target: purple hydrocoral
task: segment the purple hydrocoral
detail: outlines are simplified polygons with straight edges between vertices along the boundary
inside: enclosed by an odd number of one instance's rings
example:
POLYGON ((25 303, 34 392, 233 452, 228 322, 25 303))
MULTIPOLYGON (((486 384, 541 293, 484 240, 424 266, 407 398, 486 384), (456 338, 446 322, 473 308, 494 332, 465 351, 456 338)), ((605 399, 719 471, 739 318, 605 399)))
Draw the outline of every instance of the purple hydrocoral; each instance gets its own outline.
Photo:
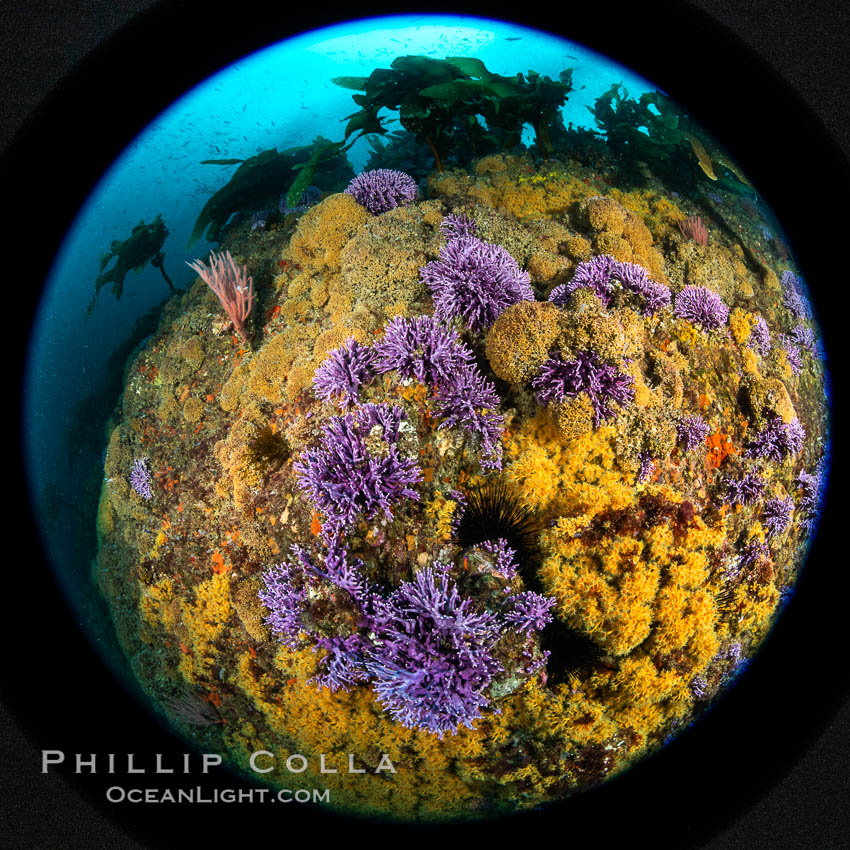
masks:
POLYGON ((764 318, 759 316, 754 323, 751 329, 748 342, 748 346, 764 357, 768 354, 771 348, 771 338, 768 326, 764 318))
POLYGON ((779 416, 775 416, 745 444, 745 454, 750 457, 758 457, 774 462, 780 462, 789 456, 798 454, 802 449, 805 438, 805 431, 801 423, 796 419, 786 424, 779 416))
POLYGON ((767 530, 766 535, 768 540, 772 540, 779 535, 785 532, 791 525, 794 509, 794 501, 790 495, 783 498, 778 497, 767 500, 763 507, 763 523, 767 530))
POLYGON ((763 493, 765 486, 764 479, 757 470, 746 471, 740 478, 726 480, 726 491, 724 501, 729 504, 750 504, 759 500, 763 493))
POLYGON ((292 467, 299 477, 298 483, 325 517, 324 530, 326 537, 354 523, 361 514, 371 519, 380 509, 392 519, 391 504, 405 497, 418 500, 419 494, 409 486, 422 480, 415 460, 401 456, 398 446, 399 426, 405 415, 401 408, 382 405, 363 405, 354 412, 332 418, 324 424, 320 448, 307 449, 292 467), (367 437, 385 445, 373 453, 367 445, 367 437), (379 432, 376 436, 372 431, 377 427, 379 432))
POLYGON ((498 539, 485 541, 480 544, 479 548, 491 555, 494 559, 493 569, 509 580, 513 579, 517 575, 516 551, 508 545, 507 539, 499 538, 498 539))
MULTIPOLYGON (((532 592, 510 595, 500 605, 501 613, 483 609, 469 597, 463 597, 450 574, 452 564, 436 561, 386 596, 368 583, 363 574, 364 564, 357 559, 350 563, 337 535, 329 540, 324 560, 295 545, 289 561, 264 571, 265 589, 258 595, 270 612, 265 621, 283 644, 291 648, 301 648, 309 637, 315 650, 324 649, 313 684, 336 692, 370 680, 379 698, 395 719, 412 728, 423 729, 441 736, 446 732, 455 733, 460 725, 470 725, 490 703, 489 689, 493 676, 504 669, 493 653, 494 646, 509 630, 529 636, 549 623, 554 600, 532 592), (324 613, 325 623, 314 623, 306 610, 312 597, 325 599, 325 605, 341 604, 346 612, 343 634, 327 634, 328 615, 324 613), (341 597, 338 590, 329 594, 326 582, 348 592, 341 597), (351 620, 352 603, 357 619, 351 620)), ((505 560, 504 578, 513 567, 513 552, 502 539, 479 548, 492 549, 497 561, 505 560)), ((530 676, 545 662, 547 654, 522 673, 530 676)))
POLYGON ((648 272, 644 267, 638 264, 619 261, 615 276, 619 278, 624 287, 644 299, 644 313, 650 315, 670 305, 671 299, 670 291, 667 287, 650 279, 648 272))
POLYGON ((477 230, 477 228, 473 220, 464 214, 455 214, 453 213, 446 216, 441 223, 440 228, 447 240, 474 236, 477 230))
POLYGON ((502 449, 501 440, 504 424, 504 417, 498 410, 501 401, 493 384, 482 375, 475 363, 464 365, 448 382, 437 385, 435 404, 437 412, 443 419, 438 428, 461 426, 477 434, 481 438, 482 452, 480 463, 483 468, 501 469, 502 449))
POLYGON ((755 540, 751 540, 743 549, 739 558, 739 566, 743 568, 749 568, 764 560, 769 559, 770 555, 770 549, 768 544, 755 540))
POLYGON ((727 578, 737 578, 740 574, 742 570, 749 569, 761 562, 770 558, 770 550, 768 544, 757 540, 751 540, 742 550, 734 569, 727 574, 727 578))
POLYGON ((644 299, 644 312, 649 315, 669 305, 671 299, 669 289, 663 285, 651 280, 646 269, 638 264, 618 261, 610 255, 598 255, 590 260, 580 263, 570 281, 557 287, 550 293, 549 301, 563 307, 577 289, 590 289, 602 302, 605 307, 610 306, 613 290, 613 280, 619 280, 624 288, 644 299))
POLYGON ((363 565, 361 559, 349 560, 347 547, 342 544, 339 534, 334 534, 327 539, 327 549, 323 567, 317 567, 309 561, 302 560, 302 565, 307 572, 318 578, 329 581, 346 592, 363 612, 368 611, 372 604, 375 592, 369 584, 362 571, 363 565))
POLYGON ((800 492, 799 506, 802 517, 799 524, 807 533, 811 533, 816 526, 818 518, 818 509, 826 483, 826 465, 823 459, 817 465, 812 474, 801 469, 797 481, 800 492))
POLYGON ((439 428, 462 426, 479 435, 482 441, 483 453, 480 464, 485 468, 500 468, 503 418, 498 409, 501 401, 492 383, 483 377, 474 361, 474 355, 460 339, 457 332, 433 317, 423 316, 409 319, 397 318, 387 324, 383 339, 374 345, 374 371, 381 373, 396 369, 402 377, 416 379, 435 388, 435 406, 438 414, 445 417, 439 428))
POLYGON ((798 324, 792 329, 791 338, 796 345, 814 355, 816 354, 817 342, 814 332, 809 326, 802 324, 798 324))
POLYGON ((143 499, 148 500, 152 499, 151 485, 153 480, 147 465, 149 460, 144 456, 139 458, 135 459, 133 468, 129 477, 129 481, 134 491, 143 499))
POLYGON ((556 601, 554 597, 547 597, 532 591, 526 591, 510 596, 507 601, 510 609, 505 614, 505 620, 519 630, 529 633, 543 629, 552 619, 551 610, 556 601))
MULTIPOLYGON (((294 563, 285 562, 265 570, 262 575, 265 586, 259 593, 259 598, 270 612, 263 620, 283 644, 291 648, 299 648, 302 644, 299 637, 303 630, 302 616, 306 595, 294 563)), ((293 546, 293 553, 303 572, 305 562, 312 568, 306 552, 299 547, 293 546)))
POLYGON ((655 469, 656 463, 652 456, 646 452, 642 452, 639 456, 639 467, 636 476, 636 483, 642 483, 648 480, 655 469))
POLYGON ((355 200, 373 214, 378 215, 400 206, 409 204, 416 200, 418 193, 418 187, 412 177, 400 171, 384 169, 363 172, 355 177, 345 189, 345 193, 353 196, 355 200))
POLYGON ((440 251, 439 258, 426 264, 420 271, 420 278, 428 287, 433 297, 437 319, 448 321, 460 316, 470 329, 476 332, 486 331, 504 310, 515 303, 535 300, 528 273, 521 270, 511 255, 501 246, 488 244, 471 235, 450 240, 440 251))
POLYGON ((579 289, 590 289, 602 302, 607 308, 610 304, 613 287, 612 281, 619 264, 611 255, 599 255, 578 265, 570 281, 557 287, 550 292, 549 301, 559 306, 565 306, 573 292, 579 289))
POLYGON ((386 599, 378 602, 372 627, 377 639, 373 652, 365 663, 379 699, 395 719, 410 728, 421 728, 437 734, 441 738, 445 732, 455 733, 462 724, 470 728, 490 701, 487 691, 494 675, 503 669, 490 650, 501 634, 502 625, 496 614, 474 610, 471 600, 461 598, 453 581, 441 570, 436 572, 429 567, 419 572, 412 581, 404 583, 386 599))
MULTIPOLYGON (((270 613, 263 619, 283 644, 291 648, 301 648, 304 644, 302 633, 316 638, 315 631, 304 624, 303 614, 307 601, 307 586, 319 587, 321 582, 329 582, 338 588, 346 591, 365 619, 371 609, 375 594, 362 572, 363 564, 361 560, 349 561, 347 548, 341 544, 339 537, 335 536, 329 541, 323 561, 313 557, 303 547, 292 545, 290 560, 267 569, 262 575, 265 587, 258 596, 270 613)), ((318 637, 315 648, 325 648, 328 654, 319 662, 324 670, 312 680, 322 687, 347 689, 351 684, 366 677, 362 662, 367 643, 356 634, 346 638, 338 637, 318 637)))
POLYGON ((368 680, 368 673, 365 666, 366 655, 370 647, 368 640, 357 633, 345 638, 338 636, 317 638, 315 649, 326 649, 326 655, 318 661, 322 670, 310 680, 321 688, 326 688, 332 691, 348 689, 359 682, 368 680))
POLYGON ((682 444, 684 451, 689 452, 705 442, 711 431, 710 427, 701 416, 694 414, 683 414, 676 423, 677 435, 679 443, 682 444))
POLYGON ((634 399, 634 386, 632 377, 620 372, 615 366, 605 363, 591 350, 578 351, 574 360, 563 360, 560 354, 545 360, 532 384, 540 404, 572 398, 583 392, 589 397, 594 410, 594 424, 597 428, 600 423, 613 417, 616 413, 611 406, 612 401, 624 407, 634 399))
POLYGON ((807 473, 805 470, 801 470, 797 477, 798 486, 801 490, 800 503, 800 507, 802 511, 808 514, 815 514, 819 503, 819 496, 822 485, 822 469, 817 467, 814 474, 807 473))
POLYGON ((787 270, 782 273, 780 280, 783 292, 783 302, 796 319, 811 319, 812 313, 810 304, 806 296, 802 282, 793 272, 787 270))
POLYGON ((703 676, 696 676, 691 682, 689 687, 693 696, 696 700, 700 700, 704 699, 708 691, 708 684, 706 680, 703 676))
POLYGON ((676 297, 674 309, 675 315, 692 322, 705 331, 717 330, 728 322, 729 310, 718 294, 704 287, 688 285, 676 297))
POLYGON ((408 319, 399 317, 386 324, 383 338, 374 345, 374 369, 379 373, 395 370, 404 378, 415 379, 425 384, 448 383, 474 360, 473 352, 460 340, 456 331, 430 316, 421 316, 408 319))
POLYGON ((784 334, 780 335, 780 344, 785 354, 786 360, 793 373, 799 375, 803 367, 803 363, 801 350, 792 338, 784 334))
POLYGON ((316 370, 313 381, 315 392, 324 401, 329 401, 336 397, 343 408, 357 404, 359 388, 371 378, 370 372, 375 356, 373 349, 362 345, 351 336, 343 345, 331 351, 316 370))

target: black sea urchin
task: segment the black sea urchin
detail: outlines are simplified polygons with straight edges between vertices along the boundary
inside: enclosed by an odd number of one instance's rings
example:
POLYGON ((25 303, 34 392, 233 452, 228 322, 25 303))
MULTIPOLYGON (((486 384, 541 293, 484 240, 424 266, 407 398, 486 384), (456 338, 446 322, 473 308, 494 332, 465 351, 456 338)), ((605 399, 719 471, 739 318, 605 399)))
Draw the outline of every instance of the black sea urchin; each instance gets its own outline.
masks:
POLYGON ((540 519, 527 504, 500 479, 491 479, 466 493, 464 510, 456 530, 456 541, 466 549, 489 540, 504 539, 516 553, 519 564, 519 571, 526 583, 537 583, 531 576, 530 563, 537 549, 537 538, 542 526, 540 519))
MULTIPOLYGON (((491 479, 466 493, 466 505, 456 531, 456 541, 465 548, 476 546, 488 540, 504 539, 516 553, 519 574, 528 588, 537 593, 545 592, 535 567, 538 536, 542 528, 542 521, 526 503, 500 479, 491 479)), ((546 670, 550 685, 574 681, 580 672, 590 667, 609 666, 601 661, 602 652, 593 640, 555 618, 541 631, 541 648, 550 652, 546 670)))

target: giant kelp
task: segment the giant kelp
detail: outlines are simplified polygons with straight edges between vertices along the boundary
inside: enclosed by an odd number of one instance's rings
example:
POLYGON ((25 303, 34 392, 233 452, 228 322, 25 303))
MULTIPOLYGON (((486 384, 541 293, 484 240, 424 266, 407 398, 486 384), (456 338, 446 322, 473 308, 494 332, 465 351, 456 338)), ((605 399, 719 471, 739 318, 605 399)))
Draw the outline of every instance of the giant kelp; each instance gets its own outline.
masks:
POLYGON ((352 97, 361 110, 349 116, 345 136, 368 134, 382 135, 387 131, 379 114, 381 109, 397 110, 402 127, 430 147, 437 170, 443 171, 443 162, 456 143, 465 144, 472 156, 508 150, 519 145, 524 124, 529 123, 534 129, 545 156, 551 151, 551 128, 561 125, 559 111, 571 89, 571 72, 563 72, 558 82, 532 71, 509 78, 490 72, 480 59, 465 57, 453 57, 441 60, 425 56, 402 56, 393 60, 389 69, 376 69, 367 77, 338 77, 333 82, 360 92, 352 97))
POLYGON ((645 92, 635 101, 621 84, 615 84, 598 98, 590 110, 598 127, 605 133, 606 144, 624 174, 630 180, 646 181, 646 174, 640 171, 642 164, 672 187, 693 192, 699 180, 706 178, 733 192, 747 192, 749 184, 732 160, 702 131, 685 110, 661 91, 645 92))
POLYGON ((296 186, 297 195, 294 206, 308 186, 313 185, 324 191, 341 189, 353 175, 350 164, 338 149, 328 140, 318 136, 311 145, 295 147, 279 152, 275 149, 267 150, 246 159, 212 160, 208 164, 235 164, 239 166, 225 185, 209 198, 200 213, 187 243, 188 250, 203 236, 214 243, 220 241, 223 228, 236 213, 246 214, 271 207, 276 209, 281 195, 292 194, 291 189, 296 186))

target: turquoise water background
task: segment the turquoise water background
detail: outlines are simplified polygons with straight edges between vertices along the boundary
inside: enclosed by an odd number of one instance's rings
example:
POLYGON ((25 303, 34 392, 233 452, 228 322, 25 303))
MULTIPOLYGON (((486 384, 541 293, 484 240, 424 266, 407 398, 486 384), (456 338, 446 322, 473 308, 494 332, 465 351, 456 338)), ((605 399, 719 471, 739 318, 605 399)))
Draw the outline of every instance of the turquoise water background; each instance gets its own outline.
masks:
MULTIPOLYGON (((164 246, 166 271, 178 289, 190 285, 195 276, 184 262, 207 255, 213 245, 201 240, 188 255, 184 249, 197 216, 211 195, 226 184, 238 166, 202 165, 204 159, 248 158, 263 150, 308 144, 319 134, 334 141, 343 138, 346 116, 357 110, 349 91, 330 82, 336 76, 367 76, 376 67, 388 67, 396 56, 420 54, 440 58, 463 56, 479 57, 492 72, 507 75, 533 70, 556 79, 564 69, 573 68, 573 89, 563 110, 565 124, 595 128, 589 106, 614 83, 622 83, 634 98, 655 86, 596 52, 553 35, 504 22, 459 16, 408 15, 354 21, 303 34, 257 52, 207 79, 159 116, 132 142, 95 187, 68 234, 46 282, 31 337, 23 407, 26 458, 33 504, 44 532, 44 542, 59 579, 80 622, 104 646, 109 640, 88 577, 90 551, 80 541, 81 524, 94 528, 94 505, 82 490, 84 480, 102 466, 106 419, 88 416, 83 407, 105 384, 109 356, 126 340, 138 318, 159 304, 169 291, 158 270, 149 266, 127 276, 120 302, 104 286, 91 316, 86 315, 101 259, 113 240, 125 240, 142 218, 148 224, 161 213, 171 234, 164 246), (59 494, 59 502, 45 500, 46 487, 59 494)), ((348 154, 356 173, 363 169, 371 149, 365 139, 360 139, 348 154)), ((387 130, 401 129, 397 121, 389 121, 387 130)))

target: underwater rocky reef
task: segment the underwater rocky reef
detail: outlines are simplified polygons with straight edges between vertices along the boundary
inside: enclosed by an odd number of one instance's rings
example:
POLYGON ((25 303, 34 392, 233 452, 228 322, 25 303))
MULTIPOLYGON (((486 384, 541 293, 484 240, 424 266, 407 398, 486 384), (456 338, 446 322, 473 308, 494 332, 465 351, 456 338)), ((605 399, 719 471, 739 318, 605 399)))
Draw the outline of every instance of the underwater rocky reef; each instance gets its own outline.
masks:
POLYGON ((611 102, 617 87, 604 100, 607 142, 546 120, 545 142, 526 150, 502 127, 498 152, 452 160, 446 126, 424 153, 436 160, 413 177, 395 168, 369 168, 340 191, 317 191, 298 209, 288 206, 260 226, 246 215, 221 228, 220 248, 189 289, 168 299, 158 329, 128 363, 126 387, 111 427, 98 515, 99 549, 93 571, 137 680, 173 724, 205 751, 222 753, 244 775, 278 786, 329 789, 331 805, 348 812, 410 821, 484 817, 530 808, 594 787, 655 750, 699 716, 744 667, 769 630, 803 563, 826 474, 828 408, 822 350, 803 283, 785 244, 767 227, 733 164, 686 128, 642 163, 622 170, 611 102), (248 760, 260 750, 274 753, 273 770, 258 777, 248 760), (304 772, 286 770, 289 754, 306 756, 304 772))

